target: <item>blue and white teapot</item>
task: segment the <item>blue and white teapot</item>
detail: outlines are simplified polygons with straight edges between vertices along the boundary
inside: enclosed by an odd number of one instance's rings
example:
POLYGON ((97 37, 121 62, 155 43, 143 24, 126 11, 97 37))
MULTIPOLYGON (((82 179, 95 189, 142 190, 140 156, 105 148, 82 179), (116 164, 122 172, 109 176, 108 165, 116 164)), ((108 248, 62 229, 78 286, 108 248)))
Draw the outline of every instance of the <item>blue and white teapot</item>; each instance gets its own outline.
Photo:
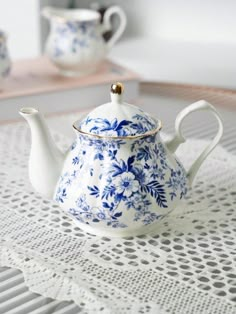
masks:
POLYGON ((175 129, 176 133, 173 139, 164 144, 160 136, 161 121, 152 117, 137 107, 123 102, 123 87, 121 83, 111 85, 111 102, 99 106, 82 119, 75 122, 73 126, 76 134, 76 138, 69 151, 64 154, 56 147, 50 135, 43 118, 35 108, 22 108, 20 113, 29 123, 32 133, 32 145, 29 164, 30 179, 34 188, 40 193, 48 198, 54 199, 77 223, 80 228, 90 233, 103 236, 130 236, 144 234, 157 229, 156 224, 176 207, 186 194, 202 162, 218 143, 223 133, 223 128, 221 120, 214 107, 205 101, 201 100, 189 106, 180 112, 176 119, 175 129), (187 115, 197 110, 210 110, 215 116, 219 125, 218 133, 213 140, 196 160, 187 173, 174 153, 179 145, 185 141, 181 133, 181 123, 187 115))

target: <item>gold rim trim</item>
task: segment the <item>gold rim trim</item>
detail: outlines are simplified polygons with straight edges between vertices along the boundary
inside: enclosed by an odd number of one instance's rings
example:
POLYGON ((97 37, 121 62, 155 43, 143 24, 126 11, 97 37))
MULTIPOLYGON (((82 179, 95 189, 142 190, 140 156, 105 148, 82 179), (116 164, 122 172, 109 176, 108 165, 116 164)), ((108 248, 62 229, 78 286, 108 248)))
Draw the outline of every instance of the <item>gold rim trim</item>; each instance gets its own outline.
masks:
POLYGON ((71 19, 57 16, 53 16, 51 19, 54 21, 55 20, 57 22, 62 23, 71 22, 84 23, 99 22, 99 16, 98 18, 94 18, 89 20, 79 21, 81 20, 71 19))
MULTIPOLYGON (((82 10, 91 11, 96 14, 96 17, 94 17, 90 19, 81 20, 67 17, 60 16, 59 14, 55 13, 54 15, 52 14, 49 18, 49 19, 54 21, 54 20, 61 23, 72 22, 90 23, 91 22, 99 22, 99 21, 101 18, 101 14, 98 12, 93 10, 85 9, 75 9, 76 10, 82 10)), ((68 11, 74 11, 74 9, 69 9, 65 10, 68 11)))
POLYGON ((129 139, 129 140, 146 137, 152 135, 153 135, 159 132, 162 128, 162 122, 159 120, 155 120, 160 123, 159 124, 156 128, 143 134, 131 136, 104 136, 87 132, 85 132, 75 126, 75 124, 73 124, 73 128, 80 133, 84 135, 86 135, 97 138, 102 139, 102 138, 107 139, 129 139))

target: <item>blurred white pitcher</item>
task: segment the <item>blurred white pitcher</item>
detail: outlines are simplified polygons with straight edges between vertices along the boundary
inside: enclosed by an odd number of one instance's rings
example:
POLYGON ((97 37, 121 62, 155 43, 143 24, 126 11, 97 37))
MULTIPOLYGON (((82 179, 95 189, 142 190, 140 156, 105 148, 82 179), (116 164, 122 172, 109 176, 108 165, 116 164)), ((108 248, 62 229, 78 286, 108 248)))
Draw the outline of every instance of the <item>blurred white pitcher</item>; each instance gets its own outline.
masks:
POLYGON ((49 7, 43 8, 42 15, 46 18, 50 20, 51 28, 49 36, 46 43, 46 52, 50 59, 59 69, 62 74, 68 76, 74 76, 87 74, 96 71, 100 62, 102 61, 108 52, 121 36, 125 30, 126 24, 126 18, 125 14, 121 8, 117 6, 112 6, 106 11, 102 24, 100 24, 101 17, 99 12, 93 10, 83 9, 65 9, 49 7), (111 29, 111 16, 115 14, 119 16, 119 26, 109 41, 105 42, 102 36, 103 33, 111 29))

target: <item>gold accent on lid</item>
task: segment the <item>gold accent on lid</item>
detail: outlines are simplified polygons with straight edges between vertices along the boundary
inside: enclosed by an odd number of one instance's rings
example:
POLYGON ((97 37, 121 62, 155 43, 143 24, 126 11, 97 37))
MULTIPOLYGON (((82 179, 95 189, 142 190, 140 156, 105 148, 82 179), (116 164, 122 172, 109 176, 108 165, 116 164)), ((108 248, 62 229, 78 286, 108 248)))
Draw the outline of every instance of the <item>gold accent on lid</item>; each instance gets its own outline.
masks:
POLYGON ((111 85, 111 93, 116 94, 122 95, 121 94, 123 93, 124 89, 124 85, 122 84, 123 83, 117 82, 111 85))
POLYGON ((162 124, 161 120, 155 120, 157 124, 157 127, 154 129, 142 134, 133 135, 123 136, 107 136, 91 133, 83 131, 74 124, 78 123, 78 121, 77 121, 73 124, 73 128, 83 135, 86 135, 100 139, 113 140, 121 139, 126 140, 126 139, 129 140, 141 138, 156 134, 157 133, 162 129, 162 124))

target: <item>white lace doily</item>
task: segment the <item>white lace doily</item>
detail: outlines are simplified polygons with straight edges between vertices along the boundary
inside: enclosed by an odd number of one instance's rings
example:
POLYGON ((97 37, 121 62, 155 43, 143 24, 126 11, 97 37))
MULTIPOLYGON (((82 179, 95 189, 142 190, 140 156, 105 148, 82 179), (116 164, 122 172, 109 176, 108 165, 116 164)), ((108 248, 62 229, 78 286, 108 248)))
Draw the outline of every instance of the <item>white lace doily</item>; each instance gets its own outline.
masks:
MULTIPOLYGON (((27 284, 32 291, 60 300, 72 300, 81 307, 85 313, 155 313, 192 314, 200 313, 209 314, 236 313, 236 159, 219 146, 203 165, 197 177, 193 190, 184 204, 176 210, 160 224, 156 234, 123 239, 94 237, 80 230, 71 219, 53 202, 43 199, 34 192, 29 182, 27 168, 30 143, 30 132, 24 123, 0 127, 0 154, 1 158, 0 181, 0 265, 14 267, 22 270, 27 284)), ((206 143, 200 140, 191 140, 177 152, 187 168, 206 143)), ((69 143, 61 136, 57 135, 55 140, 65 149, 69 143)))

